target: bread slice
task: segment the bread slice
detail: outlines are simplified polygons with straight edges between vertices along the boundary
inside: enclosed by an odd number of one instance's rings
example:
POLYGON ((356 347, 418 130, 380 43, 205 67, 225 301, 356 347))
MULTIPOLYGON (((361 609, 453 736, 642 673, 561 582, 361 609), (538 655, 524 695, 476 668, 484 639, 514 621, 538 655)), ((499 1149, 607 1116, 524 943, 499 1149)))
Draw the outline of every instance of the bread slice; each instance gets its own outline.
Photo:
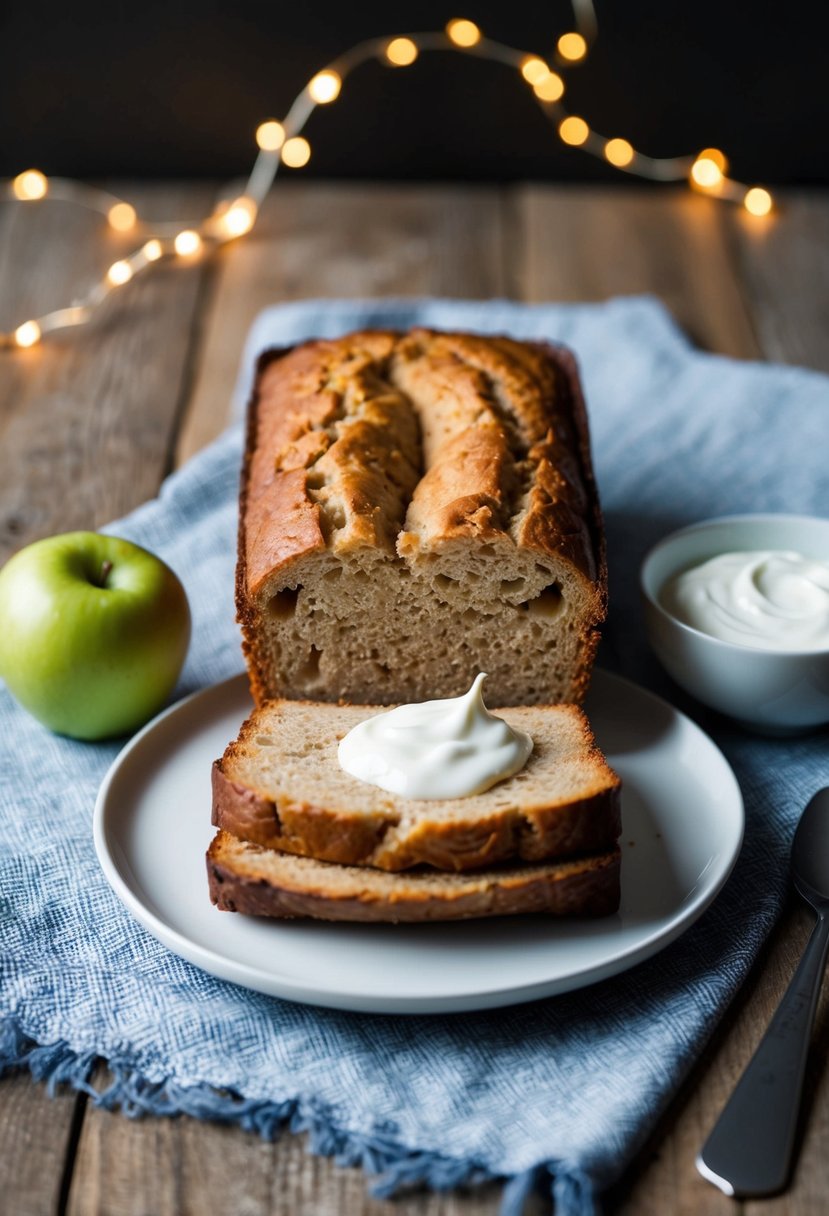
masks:
POLYGON ((207 865, 211 900, 221 910, 285 919, 303 917, 337 921, 384 922, 425 922, 528 913, 543 913, 559 916, 606 916, 618 910, 620 894, 620 853, 618 848, 590 857, 527 866, 492 868, 458 876, 422 869, 404 874, 393 874, 280 854, 240 840, 221 830, 208 848, 207 865))
POLYGON ((256 702, 275 697, 389 704, 461 695, 480 669, 489 673, 487 689, 490 705, 580 702, 586 691, 606 605, 606 568, 602 524, 592 470, 586 414, 574 357, 562 348, 535 342, 418 329, 406 334, 370 330, 262 355, 250 410, 241 497, 236 602, 256 702))
POLYGON ((396 871, 423 864, 448 871, 465 871, 515 857, 532 861, 609 849, 620 834, 620 783, 596 745, 583 712, 573 705, 500 709, 501 717, 533 738, 534 749, 523 770, 481 794, 448 800, 415 800, 397 796, 354 778, 339 767, 337 743, 353 726, 380 711, 379 707, 279 701, 267 703, 253 713, 213 770, 213 824, 240 838, 267 848, 328 861, 396 871))

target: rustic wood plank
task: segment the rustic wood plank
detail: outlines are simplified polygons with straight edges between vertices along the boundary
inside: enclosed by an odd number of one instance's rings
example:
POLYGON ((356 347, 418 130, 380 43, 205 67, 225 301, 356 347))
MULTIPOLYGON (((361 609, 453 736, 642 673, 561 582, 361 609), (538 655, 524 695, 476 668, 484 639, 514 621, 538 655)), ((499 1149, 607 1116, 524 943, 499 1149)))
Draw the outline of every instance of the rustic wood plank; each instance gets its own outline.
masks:
MULTIPOLYGON (((106 311, 88 330, 64 333, 28 350, 4 353, 0 367, 0 561, 21 544, 53 532, 96 527, 154 495, 169 463, 171 440, 187 379, 191 335, 206 271, 203 265, 160 267, 116 293, 106 311)), ((133 242, 102 229, 102 222, 81 209, 61 203, 0 208, 0 324, 10 327, 34 313, 66 303, 83 284, 96 277, 133 242)), ((210 186, 166 187, 129 191, 145 215, 197 214, 208 209, 214 192, 210 186)))
MULTIPOLYGON (((272 195, 253 237, 222 252, 204 324, 195 385, 178 448, 179 461, 199 448, 224 426, 244 336, 254 316, 264 305, 305 296, 360 296, 421 294, 483 296, 502 294, 505 288, 503 213, 498 191, 445 187, 335 186, 287 183, 272 195)), ((272 1145, 240 1130, 186 1119, 132 1121, 89 1107, 82 1128, 69 1199, 70 1216, 160 1216, 221 1211, 257 1216, 326 1216, 344 1212, 354 1216, 486 1216, 497 1211, 500 1187, 450 1196, 418 1195, 393 1204, 368 1199, 364 1174, 307 1154, 303 1138, 286 1135, 272 1145)))
POLYGON ((50 1099, 42 1085, 34 1084, 26 1071, 6 1076, 0 1083, 0 1177, 1 1183, 0 1210, 16 1216, 52 1216, 57 1212, 61 1198, 65 1162, 74 1150, 74 1138, 85 1099, 73 1093, 63 1092, 50 1099))
POLYGON ((523 234, 523 248, 512 261, 517 277, 513 293, 529 300, 599 300, 615 295, 650 293, 659 296, 691 338, 704 348, 739 357, 758 358, 760 351, 743 299, 728 241, 725 208, 712 200, 681 191, 646 188, 613 191, 588 187, 532 186, 515 196, 516 230, 523 234))
MULTIPOLYGON (((609 1209, 627 1216, 721 1216, 741 1210, 747 1216, 814 1216, 824 1211, 829 1190, 829 1168, 824 1149, 829 1128, 829 1080, 825 1068, 829 1045, 829 993, 822 998, 810 1064, 813 1080, 808 1097, 809 1112, 793 1189, 775 1199, 738 1205, 699 1178, 694 1166, 695 1157, 758 1043, 786 987, 811 929, 812 915, 799 903, 788 908, 745 987, 661 1124, 658 1134, 641 1154, 614 1195, 609 1209)), ((686 286, 684 300, 678 302, 673 290, 659 292, 681 321, 685 315, 690 332, 706 333, 698 321, 711 309, 710 345, 722 353, 827 366, 825 338, 818 332, 829 316, 829 284, 826 238, 829 234, 829 206, 825 197, 793 196, 773 220, 757 222, 733 209, 715 208, 708 200, 688 198, 686 210, 699 204, 719 217, 715 244, 709 235, 701 245, 690 243, 681 260, 693 255, 682 273, 686 286), (744 303, 733 326, 716 306, 727 302, 732 310, 734 284, 744 303), (704 274, 695 273, 694 259, 704 274)))
MULTIPOLYGON (((203 269, 161 269, 124 290, 94 328, 62 336, 27 351, 5 352, 0 360, 0 561, 30 539, 72 527, 95 527, 155 493, 169 458, 171 437, 185 377, 191 324, 198 302, 203 269)), ((69 204, 45 203, 33 207, 0 207, 0 328, 11 328, 31 315, 65 304, 133 243, 106 230, 101 220, 69 204)), ((0 1161, 16 1164, 3 1172, 2 1209, 23 1216, 43 1216, 58 1210, 66 1156, 74 1153, 74 1137, 85 1100, 69 1092, 52 1099, 22 1073, 0 1081, 0 1161)), ((198 215, 211 204, 212 187, 165 187, 129 191, 145 216, 198 215)))
POLYGON ((735 208, 727 213, 733 243, 742 274, 746 301, 766 358, 788 363, 801 364, 824 372, 829 370, 829 204, 827 192, 789 191, 780 193, 778 211, 767 217, 753 217, 735 208))
POLYGON ((117 1114, 91 1110, 85 1122, 68 1202, 67 1216, 201 1216, 210 1212, 225 1212, 248 1216, 426 1216, 496 1216, 501 1192, 497 1186, 447 1195, 415 1193, 394 1202, 372 1199, 367 1192, 368 1180, 360 1170, 336 1166, 331 1160, 308 1153, 304 1136, 286 1135, 272 1144, 233 1128, 206 1124, 189 1118, 130 1121, 117 1114))
MULTIPOLYGON (((530 189, 514 197, 509 237, 498 202, 477 194, 477 219, 466 225, 462 190, 433 191, 454 218, 437 217, 431 203, 405 203, 420 192, 401 190, 395 219, 394 188, 383 188, 388 207, 364 210, 381 192, 344 186, 334 209, 323 187, 292 182, 263 224, 257 261, 255 241, 224 251, 203 328, 210 346, 202 349, 178 456, 194 451, 221 427, 243 335, 251 317, 263 303, 315 294, 519 294, 526 298, 593 299, 619 292, 654 291, 698 341, 724 353, 752 357, 760 353, 821 366, 820 318, 826 316, 826 287, 821 288, 819 254, 808 260, 825 214, 817 200, 782 212, 762 247, 753 231, 733 228, 744 219, 703 199, 638 192, 604 198, 595 190, 530 189), (792 283, 805 275, 811 295, 792 312, 792 283), (741 273, 750 285, 748 310, 741 294, 741 273)), ((154 1213, 227 1210, 251 1214, 352 1211, 357 1216, 481 1216, 497 1207, 496 1191, 464 1197, 417 1196, 392 1206, 365 1200, 363 1175, 309 1155, 295 1136, 269 1146, 239 1131, 183 1119, 134 1122, 93 1109, 84 1121, 69 1201, 69 1212, 154 1213)), ((638 1216, 716 1216, 742 1210, 696 1177, 692 1159, 758 1040, 785 986, 809 929, 808 913, 798 907, 789 912, 749 984, 639 1160, 612 1197, 612 1210, 638 1216)), ((815 1216, 824 1209, 829 1180, 820 1150, 827 1134, 826 1059, 829 1048, 829 1019, 825 997, 818 1018, 810 1119, 793 1191, 761 1206, 771 1216, 815 1216)), ((8 387, 0 379, 0 421, 6 441, 24 400, 37 403, 24 376, 8 387)), ((41 430, 60 418, 53 394, 88 373, 79 359, 61 375, 40 373, 51 407, 38 416, 41 430)), ((49 287, 46 275, 19 283, 10 322, 51 302, 36 295, 49 287)), ((35 1144, 50 1136, 60 1142, 62 1120, 40 1124, 30 1118, 35 1144)), ((8 1109, 9 1080, 0 1086, 0 1156, 8 1109)), ((25 1162, 31 1176, 49 1175, 50 1162, 36 1155, 25 1162)), ((131 345, 123 365, 139 366, 148 341, 131 345)), ((10 300, 8 251, 0 265, 0 287, 10 300)), ((93 484, 100 475, 106 496, 113 490, 105 472, 82 466, 93 484)), ((38 534, 37 523, 24 514, 17 537, 38 534)), ((0 496, 0 537, 15 537, 2 523, 10 514, 0 496)), ((59 255, 70 268, 77 250, 61 244, 59 255)), ((14 356, 18 368, 48 348, 14 356)), ((760 1216, 761 1204, 745 1204, 745 1216, 760 1216)), ((149 367, 147 385, 157 392, 160 380, 149 367)), ((22 435, 32 448, 36 430, 33 424, 22 435)), ((179 374, 179 396, 186 385, 186 371, 179 374)), ((0 466, 0 487, 7 484, 6 470, 0 466)), ((133 500, 155 491, 138 488, 133 500)), ((29 1095, 42 1092, 21 1081, 29 1095)), ((23 481, 36 475, 28 463, 23 481)))
MULTIPOLYGON (((829 205, 821 198, 795 199, 769 226, 753 227, 750 218, 695 196, 635 190, 613 194, 588 188, 531 187, 513 203, 523 222, 516 226, 524 251, 512 261, 518 276, 512 292, 529 299, 601 299, 614 294, 649 292, 660 297, 695 341, 717 352, 742 357, 772 357, 826 364, 825 330, 829 306, 827 237, 829 233, 829 205), (792 316, 788 309, 793 281, 807 283, 792 316)), ((694 1169, 695 1156, 751 1054, 781 996, 809 930, 809 913, 793 908, 773 936, 769 951, 660 1125, 659 1134, 647 1145, 610 1198, 609 1209, 625 1216, 722 1216, 742 1208, 703 1181, 694 1169)), ((794 1190, 777 1200, 763 1202, 762 1211, 778 1216, 811 1216, 822 1210, 829 1190, 829 1171, 818 1146, 825 1143, 829 1118, 828 1081, 818 1084, 794 1190)), ((827 1055, 825 1027, 815 1044, 814 1061, 817 1066, 827 1055)), ((746 1215, 760 1216, 760 1204, 745 1205, 746 1215)))
POLYGON ((487 297, 504 293, 504 235, 499 192, 494 189, 433 186, 350 185, 280 181, 266 203, 256 228, 248 238, 222 251, 191 398, 176 453, 179 464, 217 435, 225 426, 245 335, 258 311, 270 304, 315 296, 366 297, 417 295, 487 297))

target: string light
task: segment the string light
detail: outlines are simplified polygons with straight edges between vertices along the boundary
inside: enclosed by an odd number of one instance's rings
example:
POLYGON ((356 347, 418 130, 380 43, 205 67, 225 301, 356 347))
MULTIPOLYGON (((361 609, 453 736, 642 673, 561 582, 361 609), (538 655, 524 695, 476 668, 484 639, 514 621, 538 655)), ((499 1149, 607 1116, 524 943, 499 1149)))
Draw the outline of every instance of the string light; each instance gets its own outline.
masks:
POLYGON ((724 175, 728 169, 728 161, 722 151, 717 148, 710 147, 702 150, 698 156, 698 160, 706 159, 712 161, 724 175))
POLYGON ((127 260, 119 260, 112 264, 107 272, 107 279, 110 284, 114 286, 120 286, 125 284, 131 280, 134 272, 130 264, 127 260))
POLYGON ((579 32, 569 32, 561 35, 557 44, 558 53, 563 59, 573 62, 584 60, 588 49, 586 40, 579 32))
POLYGON ((564 143, 573 146, 578 146, 584 144, 590 133, 590 128, 583 118, 574 115, 570 115, 563 119, 558 128, 559 136, 564 143))
POLYGON ((540 80, 533 86, 533 90, 536 96, 541 100, 547 102, 556 102, 563 96, 564 90, 564 83, 561 77, 555 72, 548 72, 548 74, 540 80))
POLYGON ((766 189, 759 187, 752 187, 746 193, 743 200, 743 204, 746 210, 751 214, 759 217, 768 215, 771 211, 773 206, 773 201, 771 195, 766 189))
POLYGON ((266 120, 257 127, 256 134, 256 142, 261 150, 269 152, 278 151, 282 146, 285 140, 285 132, 283 124, 275 120, 266 120))
POLYGON ((604 154, 609 163, 620 168, 630 165, 635 155, 635 150, 628 140, 620 138, 614 138, 606 142, 604 149, 604 154))
POLYGON ((720 186, 723 180, 723 173, 721 168, 713 159, 701 153, 694 162, 690 171, 690 177, 693 184, 703 189, 715 189, 720 186))
POLYGON ((544 60, 535 56, 527 56, 522 60, 520 69, 523 77, 530 85, 534 85, 550 74, 550 68, 544 60))
POLYGON ((124 202, 119 202, 112 205, 109 209, 107 216, 110 226, 117 231, 122 232, 130 231, 135 225, 137 221, 137 214, 135 209, 131 204, 124 202))
POLYGON ((477 45, 481 41, 482 35, 478 26, 470 20, 457 18, 450 21, 446 27, 446 32, 449 38, 457 47, 470 48, 477 45))
POLYGON ((257 208, 254 200, 248 197, 239 197, 232 203, 222 217, 222 224, 227 234, 231 237, 242 236, 252 228, 257 214, 257 208))
POLYGON ((30 169, 19 174, 13 179, 12 188, 15 197, 22 201, 33 201, 43 199, 47 193, 48 187, 47 179, 43 173, 35 169, 30 169))
POLYGON ((409 66, 418 58, 418 48, 414 41, 407 37, 398 37, 391 40, 386 47, 385 54, 388 61, 395 66, 409 66))
POLYGON ((310 143, 303 137, 292 137, 286 141, 282 148, 281 157, 283 163, 291 168, 300 168, 307 164, 311 155, 310 143))
POLYGON ((183 230, 176 235, 173 242, 175 251, 179 256, 193 256, 200 252, 202 247, 202 239, 199 233, 194 230, 183 230))
MULTIPOLYGON (((564 144, 579 148, 621 169, 655 181, 688 181, 692 186, 725 201, 738 202, 753 216, 767 216, 773 209, 773 199, 767 188, 747 186, 726 177, 729 164, 718 148, 705 148, 695 157, 653 158, 636 151, 629 141, 593 133, 585 119, 569 113, 561 102, 566 82, 541 58, 483 37, 480 28, 471 20, 456 18, 449 22, 444 32, 377 38, 358 44, 337 61, 337 69, 327 66, 313 76, 294 101, 283 121, 268 118, 255 129, 259 153, 242 193, 228 201, 227 195, 201 223, 167 222, 129 256, 112 263, 104 277, 71 305, 24 322, 10 333, 0 334, 0 346, 34 346, 48 332, 88 323, 107 296, 172 251, 185 259, 249 232, 280 167, 301 168, 310 160, 311 148, 302 132, 315 104, 327 105, 339 98, 345 74, 372 58, 394 67, 411 65, 422 52, 452 49, 464 51, 477 47, 479 57, 511 66, 531 88, 564 144)), ((127 233, 139 224, 134 206, 94 186, 59 178, 49 179, 38 169, 28 169, 10 180, 0 181, 0 196, 26 202, 52 197, 84 206, 105 216, 113 230, 127 233)), ((596 20, 592 0, 572 0, 577 30, 562 35, 557 42, 558 64, 566 68, 584 60, 596 35, 596 20)))
POLYGON ((318 104, 327 104, 333 102, 340 94, 342 81, 338 73, 330 69, 326 69, 316 74, 308 84, 308 92, 313 101, 318 104))
POLYGON ((42 338, 41 329, 37 321, 30 320, 18 326, 14 333, 14 340, 19 347, 26 348, 34 345, 42 338))

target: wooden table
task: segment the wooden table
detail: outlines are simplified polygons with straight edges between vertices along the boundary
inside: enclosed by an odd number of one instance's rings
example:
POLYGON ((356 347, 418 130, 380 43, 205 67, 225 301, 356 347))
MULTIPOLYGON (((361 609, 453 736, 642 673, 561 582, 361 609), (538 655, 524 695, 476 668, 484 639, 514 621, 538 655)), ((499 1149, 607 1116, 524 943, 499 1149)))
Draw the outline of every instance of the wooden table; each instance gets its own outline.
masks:
MULTIPOLYGON (((29 540, 73 528, 96 528, 155 494, 162 478, 222 430, 245 331, 265 304, 311 296, 429 295, 589 301, 617 294, 650 292, 662 298, 693 339, 706 349, 738 357, 774 359, 829 370, 829 197, 799 192, 784 198, 780 215, 764 222, 680 190, 595 188, 336 185, 294 181, 278 184, 254 234, 205 263, 159 269, 120 292, 94 328, 0 357, 0 561, 29 540)), ((132 1120, 96 1109, 87 1097, 66 1091, 50 1099, 42 1087, 19 1073, 0 1082, 0 1209, 10 1215, 205 1216, 213 1212, 249 1216, 489 1216, 498 1210, 498 1187, 449 1196, 412 1195, 394 1204, 367 1199, 362 1174, 306 1154, 303 1139, 287 1135, 272 1145, 240 1131, 181 1118, 132 1120)), ((694 1154, 767 1023, 808 934, 809 915, 793 904, 692 1076, 613 1195, 609 1208, 633 1216, 818 1216, 829 1209, 829 1083, 825 1067, 829 1043, 827 1004, 821 1006, 810 1068, 809 1121, 793 1189, 787 1195, 762 1203, 734 1204, 697 1177, 694 1154)), ((64 302, 130 245, 78 208, 56 204, 0 208, 0 330, 64 302)), ((209 209, 215 190, 203 184, 121 187, 147 217, 197 216, 209 209)))

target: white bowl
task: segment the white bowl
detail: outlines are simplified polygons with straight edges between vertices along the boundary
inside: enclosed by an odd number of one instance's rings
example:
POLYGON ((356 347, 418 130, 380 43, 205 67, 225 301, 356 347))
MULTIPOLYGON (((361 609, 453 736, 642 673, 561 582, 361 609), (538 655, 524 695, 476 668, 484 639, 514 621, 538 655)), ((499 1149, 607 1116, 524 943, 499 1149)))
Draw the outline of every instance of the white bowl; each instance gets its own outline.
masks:
POLYGON ((818 560, 829 561, 829 519, 793 515, 759 514, 715 518, 687 527, 665 537, 645 556, 640 575, 647 633, 656 654, 674 681, 699 700, 757 730, 772 733, 798 733, 829 722, 829 648, 802 651, 768 650, 718 640, 678 620, 660 603, 660 593, 671 577, 710 558, 729 551, 792 550, 818 560))

